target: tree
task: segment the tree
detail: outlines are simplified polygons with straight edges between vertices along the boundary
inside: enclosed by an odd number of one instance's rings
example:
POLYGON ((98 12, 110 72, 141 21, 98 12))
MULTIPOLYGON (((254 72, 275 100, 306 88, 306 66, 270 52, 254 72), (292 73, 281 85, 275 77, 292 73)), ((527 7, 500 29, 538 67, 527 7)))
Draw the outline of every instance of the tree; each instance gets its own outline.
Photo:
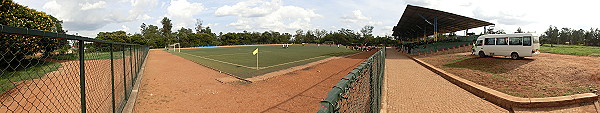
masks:
POLYGON ((486 32, 489 34, 506 34, 506 32, 502 29, 495 31, 494 32, 494 27, 491 27, 487 28, 486 32))
POLYGON ((307 34, 304 34, 304 38, 303 40, 307 41, 305 42, 314 43, 321 43, 316 41, 319 41, 314 39, 316 39, 316 37, 313 32, 314 31, 309 30, 305 33, 307 34))
POLYGON ((515 33, 524 33, 520 27, 519 27, 515 33))
POLYGON ((554 26, 555 27, 551 26, 547 29, 548 30, 544 32, 540 38, 540 41, 543 43, 549 43, 558 44, 558 43, 557 39, 558 41, 559 30, 554 26))
MULTIPOLYGON (((96 38, 98 39, 110 41, 117 42, 127 43, 131 43, 132 42, 130 38, 125 31, 117 31, 113 32, 100 32, 98 33, 96 38)), ((102 43, 94 43, 90 46, 89 50, 96 51, 108 51, 110 50, 110 46, 106 44, 102 43)))
POLYGON ((239 38, 238 33, 227 33, 223 35, 222 35, 220 39, 223 44, 226 45, 237 45, 241 44, 240 37, 239 38))
POLYGON ((202 29, 203 21, 202 20, 198 18, 197 20, 196 18, 195 30, 196 28, 196 33, 200 33, 201 32, 203 28, 202 29))
POLYGON ((569 39, 570 41, 572 32, 570 28, 562 28, 559 34, 559 36, 557 42, 559 44, 566 44, 566 42, 569 42, 570 45, 569 39))
POLYGON ((145 27, 143 23, 141 31, 143 33, 141 34, 147 42, 147 45, 151 47, 152 48, 158 48, 165 47, 166 43, 164 40, 165 40, 165 37, 161 36, 161 34, 159 30, 158 26, 150 25, 146 26, 145 27))
MULTIPOLYGON (((8 71, 12 71, 22 69, 22 67, 15 67, 28 62, 24 59, 26 55, 31 55, 39 53, 43 53, 43 55, 50 55, 56 50, 66 50, 69 46, 67 40, 61 39, 55 39, 36 37, 12 35, 4 34, 0 34, 0 53, 4 53, 0 59, 0 68, 8 71)), ((0 24, 7 26, 20 27, 51 32, 66 33, 66 32, 62 27, 62 22, 54 17, 43 12, 28 8, 25 6, 20 5, 10 0, 2 0, 0 3, 0 24)))
POLYGON ((373 37, 372 32, 374 27, 369 25, 367 25, 363 27, 360 31, 363 38, 362 37, 361 42, 366 43, 367 43, 373 39, 373 37))
POLYGON ((128 43, 143 45, 147 45, 147 41, 148 40, 144 39, 143 35, 139 34, 135 33, 137 34, 135 34, 131 36, 130 37, 130 42, 128 43))
POLYGON ((110 41, 116 42, 129 43, 131 42, 129 38, 129 37, 125 31, 117 31, 113 32, 100 32, 98 33, 96 38, 98 39, 110 41))
POLYGON ((162 28, 160 29, 161 33, 161 35, 166 38, 165 39, 164 41, 168 43, 166 44, 170 44, 173 39, 172 35, 171 37, 172 31, 172 25, 171 20, 166 17, 165 17, 161 20, 162 28))
POLYGON ((297 33, 293 36, 295 41, 298 43, 303 43, 307 41, 305 40, 304 39, 304 31, 300 29, 299 29, 294 32, 297 33))
POLYGON ((363 27, 360 31, 362 36, 365 37, 372 37, 372 32, 374 27, 369 25, 367 25, 363 27))
POLYGON ((187 29, 183 27, 182 27, 175 33, 177 38, 177 39, 172 41, 180 43, 180 45, 185 47, 198 46, 199 41, 198 41, 191 39, 190 35, 194 33, 193 32, 192 29, 187 29))
POLYGON ((556 26, 550 26, 544 33, 540 38, 540 42, 548 44, 548 43, 557 44, 567 44, 566 42, 570 42, 568 44, 576 44, 592 46, 596 46, 600 45, 599 41, 600 35, 600 31, 596 28, 597 29, 592 28, 588 31, 581 29, 578 30, 569 28, 563 28, 559 29, 558 30, 556 26))
POLYGON ((321 40, 321 38, 322 38, 328 33, 326 32, 328 31, 324 30, 315 29, 314 33, 316 37, 316 40, 321 40))

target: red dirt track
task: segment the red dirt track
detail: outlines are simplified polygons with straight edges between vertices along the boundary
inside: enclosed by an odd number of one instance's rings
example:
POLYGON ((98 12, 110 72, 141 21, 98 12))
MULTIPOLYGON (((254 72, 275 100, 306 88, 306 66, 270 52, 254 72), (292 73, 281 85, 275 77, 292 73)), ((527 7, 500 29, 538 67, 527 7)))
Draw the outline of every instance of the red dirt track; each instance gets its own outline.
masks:
POLYGON ((160 50, 151 50, 146 65, 134 111, 143 113, 150 112, 154 113, 173 112, 316 112, 319 108, 319 102, 325 97, 327 92, 344 76, 376 51, 367 52, 346 58, 337 59, 282 75, 277 76, 267 80, 247 84, 242 82, 236 83, 222 83, 215 80, 217 78, 229 77, 227 75, 207 68, 185 59, 160 50))

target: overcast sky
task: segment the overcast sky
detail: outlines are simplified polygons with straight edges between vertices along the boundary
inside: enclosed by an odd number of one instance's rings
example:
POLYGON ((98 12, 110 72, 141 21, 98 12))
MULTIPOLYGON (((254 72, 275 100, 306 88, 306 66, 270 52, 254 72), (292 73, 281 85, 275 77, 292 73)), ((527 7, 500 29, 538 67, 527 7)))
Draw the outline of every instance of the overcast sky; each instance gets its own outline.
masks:
MULTIPOLYGON (((379 36, 390 35, 392 27, 397 24, 407 4, 435 9, 474 18, 494 23, 496 29, 504 29, 507 33, 514 32, 519 26, 525 31, 535 32, 539 34, 545 31, 550 25, 587 30, 600 27, 600 15, 596 14, 600 9, 598 0, 466 0, 14 0, 18 3, 50 14, 64 21, 64 29, 69 30, 68 35, 77 33, 82 36, 95 37, 98 32, 107 32, 121 30, 131 33, 139 33, 141 23, 156 25, 160 27, 160 20, 165 16, 171 19, 174 26, 172 30, 176 31, 182 27, 193 28, 196 19, 202 19, 205 26, 210 26, 213 32, 228 32, 255 31, 262 32, 270 30, 294 34, 295 30, 300 29, 307 30, 312 29, 338 30, 342 28, 349 28, 357 31, 365 25, 374 25, 374 34, 379 36)), ((484 28, 476 28, 469 31, 480 33, 484 28)), ((464 31, 456 34, 463 35, 464 31)))

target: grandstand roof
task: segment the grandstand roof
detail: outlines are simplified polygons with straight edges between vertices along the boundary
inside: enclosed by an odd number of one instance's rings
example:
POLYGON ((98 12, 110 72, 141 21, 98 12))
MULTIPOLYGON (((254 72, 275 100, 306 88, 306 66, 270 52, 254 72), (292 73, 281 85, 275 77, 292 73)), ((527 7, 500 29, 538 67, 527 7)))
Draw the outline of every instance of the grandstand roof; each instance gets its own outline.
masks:
POLYGON ((482 26, 495 25, 492 23, 455 14, 437 10, 416 6, 411 5, 407 5, 407 6, 401 18, 398 23, 393 29, 393 36, 398 36, 401 38, 414 38, 418 37, 423 36, 424 32, 427 36, 434 34, 434 24, 437 23, 438 32, 439 33, 445 33, 454 32, 467 29, 480 27, 482 26), (437 22, 435 22, 437 18, 437 22))

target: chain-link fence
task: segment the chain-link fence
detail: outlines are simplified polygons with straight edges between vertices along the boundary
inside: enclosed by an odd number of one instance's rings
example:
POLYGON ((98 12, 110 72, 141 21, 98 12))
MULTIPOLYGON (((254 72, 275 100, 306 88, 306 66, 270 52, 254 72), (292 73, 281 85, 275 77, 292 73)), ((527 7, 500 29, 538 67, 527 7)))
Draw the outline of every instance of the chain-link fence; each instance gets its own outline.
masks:
POLYGON ((63 112, 97 112, 101 113, 116 112, 121 112, 125 105, 132 90, 135 81, 139 74, 148 52, 148 47, 140 45, 114 42, 57 33, 1 25, 0 40, 0 112, 38 112, 42 113, 63 112))
POLYGON ((383 48, 370 57, 364 62, 362 63, 346 76, 339 81, 327 94, 327 97, 322 101, 320 103, 321 109, 317 112, 322 113, 335 113, 340 112, 344 113, 348 112, 373 113, 377 113, 380 111, 381 101, 381 95, 384 76, 385 56, 385 48, 383 48))

